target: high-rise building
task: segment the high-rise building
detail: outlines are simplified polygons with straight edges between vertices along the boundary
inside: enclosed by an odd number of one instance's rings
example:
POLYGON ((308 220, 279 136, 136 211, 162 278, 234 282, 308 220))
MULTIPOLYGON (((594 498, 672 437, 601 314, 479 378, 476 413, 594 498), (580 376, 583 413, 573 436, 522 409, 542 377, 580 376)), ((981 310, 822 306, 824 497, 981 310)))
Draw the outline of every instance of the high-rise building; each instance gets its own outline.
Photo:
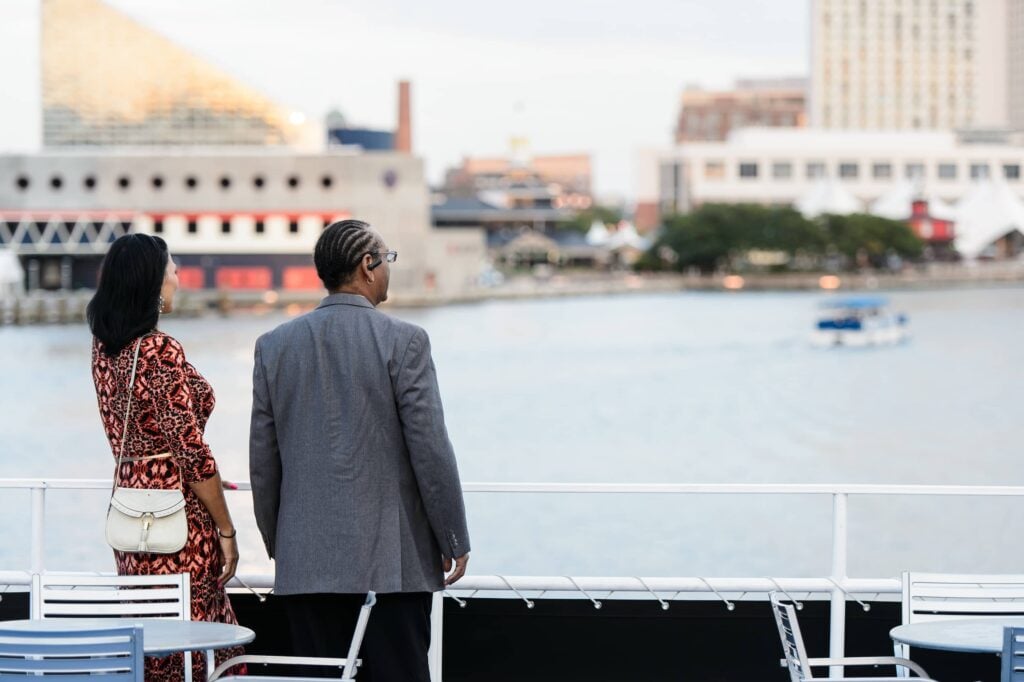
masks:
POLYGON ((806 124, 806 80, 801 78, 778 78, 774 79, 751 79, 739 80, 733 90, 723 91, 708 91, 697 88, 688 88, 683 92, 680 112, 675 133, 676 144, 695 141, 724 141, 732 129, 751 126, 756 127, 798 127, 806 124))
POLYGON ((1011 127, 1017 130, 1024 130, 1024 0, 1007 0, 1007 27, 1008 31, 1007 44, 1008 65, 1007 72, 1007 91, 1009 111, 1009 122, 1011 127))
POLYGON ((46 147, 88 146, 235 145, 287 145, 303 140, 305 117, 279 106, 266 97, 99 0, 42 0, 41 54, 43 142, 46 147))
POLYGON ((1007 91, 1008 70, 1013 62, 1008 57, 1007 3, 1020 9, 1018 0, 811 0, 811 124, 816 127, 836 129, 943 129, 1004 128, 1009 122, 1007 91))

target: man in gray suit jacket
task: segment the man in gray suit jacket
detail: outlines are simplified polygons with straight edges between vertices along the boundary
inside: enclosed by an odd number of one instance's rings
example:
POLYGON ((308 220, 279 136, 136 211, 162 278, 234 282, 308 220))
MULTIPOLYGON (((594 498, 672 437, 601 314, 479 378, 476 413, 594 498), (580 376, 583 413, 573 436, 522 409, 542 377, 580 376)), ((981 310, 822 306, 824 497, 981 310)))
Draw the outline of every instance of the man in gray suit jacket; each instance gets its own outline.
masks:
POLYGON ((426 331, 377 311, 375 306, 386 299, 390 269, 397 256, 365 222, 348 220, 331 224, 320 236, 314 252, 315 268, 330 293, 314 311, 283 324, 258 339, 255 350, 250 451, 250 468, 255 516, 269 555, 276 562, 275 594, 285 599, 297 655, 344 657, 360 607, 368 590, 379 593, 362 646, 360 680, 428 681, 427 654, 430 638, 431 594, 464 576, 470 548, 463 498, 455 457, 447 433, 426 331))

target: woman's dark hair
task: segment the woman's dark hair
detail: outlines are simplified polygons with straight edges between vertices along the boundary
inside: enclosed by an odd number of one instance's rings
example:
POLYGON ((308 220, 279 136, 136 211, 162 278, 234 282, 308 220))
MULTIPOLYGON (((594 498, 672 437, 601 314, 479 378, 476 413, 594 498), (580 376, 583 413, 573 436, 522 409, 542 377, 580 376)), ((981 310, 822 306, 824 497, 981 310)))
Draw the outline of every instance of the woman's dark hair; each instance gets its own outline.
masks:
POLYGON ((316 244, 314 252, 314 262, 318 275, 328 290, 333 291, 350 281, 364 255, 374 250, 377 246, 377 238, 367 223, 357 220, 344 220, 333 223, 324 229, 316 244))
POLYGON ((93 335, 103 343, 103 349, 108 356, 115 356, 134 339, 154 329, 158 323, 160 294, 169 257, 166 243, 162 238, 143 234, 128 234, 117 239, 111 246, 102 262, 97 290, 87 307, 87 319, 93 335))

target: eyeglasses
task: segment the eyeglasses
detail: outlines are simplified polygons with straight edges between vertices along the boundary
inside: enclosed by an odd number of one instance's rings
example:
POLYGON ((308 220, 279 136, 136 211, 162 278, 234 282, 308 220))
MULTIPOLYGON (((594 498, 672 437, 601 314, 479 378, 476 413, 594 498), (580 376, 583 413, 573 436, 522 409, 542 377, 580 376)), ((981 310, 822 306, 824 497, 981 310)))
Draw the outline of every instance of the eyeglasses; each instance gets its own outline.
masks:
POLYGON ((389 263, 394 263, 397 259, 398 255, 397 251, 388 251, 384 252, 368 252, 368 254, 379 258, 369 265, 369 270, 372 270, 379 266, 385 260, 389 263), (383 260, 379 259, 382 255, 383 260))

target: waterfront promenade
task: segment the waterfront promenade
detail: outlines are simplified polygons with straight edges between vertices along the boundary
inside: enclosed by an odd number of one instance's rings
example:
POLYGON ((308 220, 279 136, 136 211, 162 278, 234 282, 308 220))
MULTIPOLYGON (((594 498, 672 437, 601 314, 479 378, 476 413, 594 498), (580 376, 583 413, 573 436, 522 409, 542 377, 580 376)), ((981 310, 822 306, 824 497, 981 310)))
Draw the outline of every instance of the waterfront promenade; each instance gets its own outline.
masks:
MULTIPOLYGON (((613 272, 609 273, 573 271, 541 277, 528 274, 513 275, 500 285, 489 287, 469 287, 457 295, 442 296, 426 292, 414 294, 395 294, 387 305, 412 308, 486 301, 684 291, 819 291, 835 284, 838 291, 854 292, 884 290, 888 291, 1024 285, 1024 262, 1001 262, 966 265, 956 264, 934 264, 906 268, 899 273, 868 271, 853 273, 760 273, 699 275, 695 274, 613 272)), ((178 314, 184 316, 198 316, 206 314, 228 314, 234 311, 282 309, 294 313, 310 308, 321 300, 323 292, 318 289, 299 291, 228 291, 218 290, 182 291, 178 314)), ((82 322, 91 291, 76 291, 34 292, 15 297, 0 298, 0 325, 49 324, 82 322)))

